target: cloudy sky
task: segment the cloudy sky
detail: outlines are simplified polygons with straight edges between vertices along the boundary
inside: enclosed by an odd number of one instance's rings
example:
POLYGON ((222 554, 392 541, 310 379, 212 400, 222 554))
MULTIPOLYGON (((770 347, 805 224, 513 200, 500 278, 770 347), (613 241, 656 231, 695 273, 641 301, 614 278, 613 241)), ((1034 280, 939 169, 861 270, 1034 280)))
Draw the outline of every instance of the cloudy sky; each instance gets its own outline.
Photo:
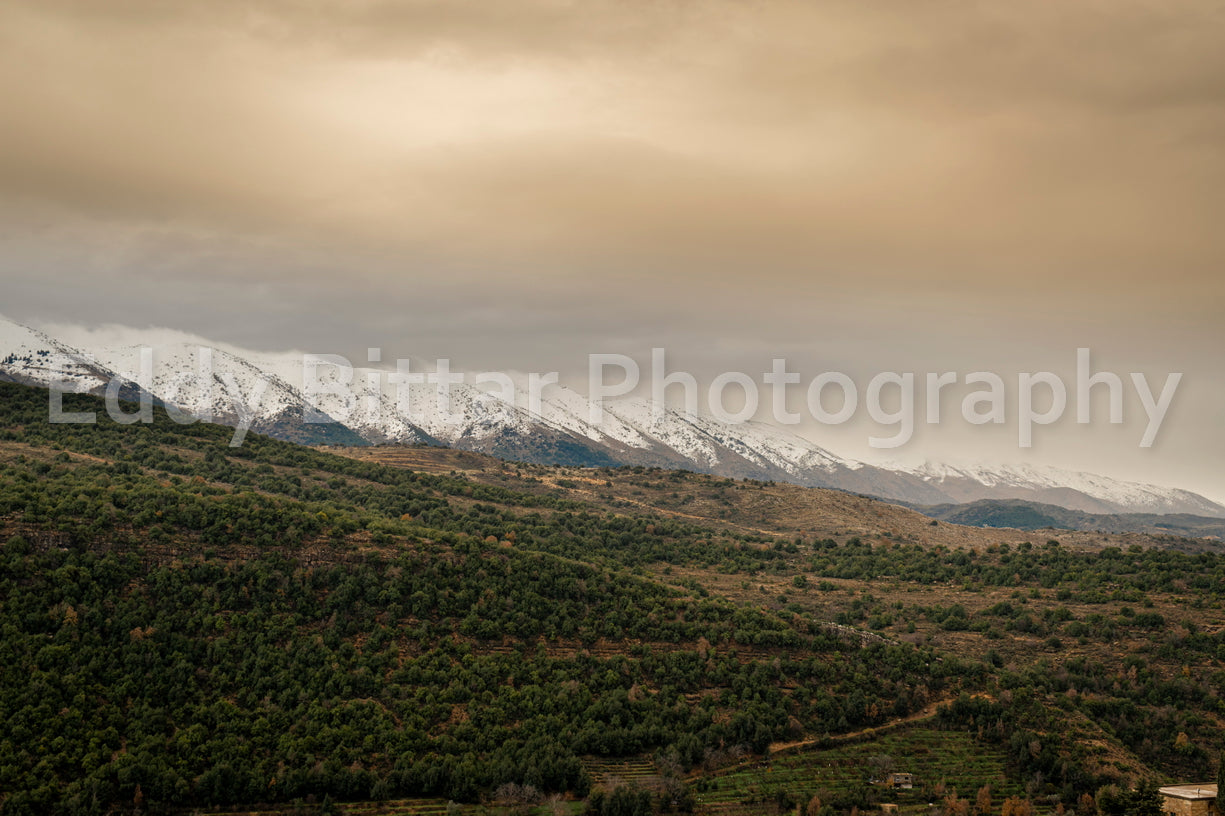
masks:
MULTIPOLYGON (((449 357, 457 368, 585 372, 588 354, 613 352, 648 360, 652 346, 704 380, 731 369, 758 375, 780 356, 807 381, 822 371, 843 371, 861 384, 878 371, 996 371, 1013 385, 1018 372, 1051 370, 1072 381, 1077 347, 1091 347, 1095 367, 1121 373, 1127 393, 1123 426, 1108 425, 1104 398, 1088 427, 1069 420, 1041 429, 1031 450, 1018 450, 1015 425, 924 427, 896 457, 1041 461, 1196 489, 1225 501, 1225 367, 1221 310, 1225 303, 1225 7, 1207 0, 1013 3, 740 0, 389 2, 0 0, 0 313, 40 325, 171 327, 247 348, 395 356, 449 357), (1155 446, 1142 450, 1143 412, 1128 373, 1185 374, 1155 446)), ((843 454, 867 457, 868 419, 809 428, 805 434, 843 454)))

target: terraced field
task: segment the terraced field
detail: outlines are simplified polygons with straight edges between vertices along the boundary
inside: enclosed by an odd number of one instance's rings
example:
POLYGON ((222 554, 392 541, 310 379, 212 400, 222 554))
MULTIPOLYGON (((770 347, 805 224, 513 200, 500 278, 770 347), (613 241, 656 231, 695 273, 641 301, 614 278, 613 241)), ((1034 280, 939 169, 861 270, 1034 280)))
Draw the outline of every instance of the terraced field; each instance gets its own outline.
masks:
POLYGON ((653 789, 659 786, 661 779, 652 759, 648 757, 637 757, 617 760, 588 757, 581 762, 591 778, 593 785, 614 786, 617 782, 637 785, 644 788, 653 789))
MULTIPOLYGON (((336 811, 347 816, 445 816, 475 811, 475 807, 462 808, 453 804, 448 809, 448 801, 440 799, 412 798, 377 802, 364 802, 336 805, 336 811)), ((262 809, 210 810, 206 812, 228 816, 295 816, 299 813, 319 813, 319 804, 306 806, 284 805, 262 809)), ((198 811, 189 811, 194 814, 198 811)))
POLYGON ((340 807, 341 811, 346 816, 445 816, 449 813, 459 812, 453 804, 450 811, 446 800, 432 799, 408 799, 384 802, 351 804, 340 807))
MULTIPOLYGON (((571 816, 581 811, 582 802, 558 800, 545 802, 536 806, 523 810, 506 807, 451 803, 442 799, 410 798, 377 802, 365 802, 337 804, 335 812, 345 816, 482 816, 509 812, 525 813, 529 816, 571 816)), ((210 810, 206 812, 223 816, 293 816, 320 813, 318 804, 296 809, 290 805, 258 810, 210 810)), ((198 811, 189 811, 194 815, 198 811)))
POLYGON ((869 741, 823 749, 811 749, 731 769, 695 782, 700 812, 727 816, 770 811, 782 791, 794 801, 807 802, 815 793, 826 803, 865 789, 871 778, 886 768, 916 774, 916 783, 913 791, 891 791, 882 786, 870 786, 879 801, 898 803, 901 809, 924 807, 943 793, 953 792, 972 801, 980 787, 990 784, 996 809, 1008 796, 1024 794, 1019 784, 1006 778, 1003 753, 984 748, 963 733, 916 727, 898 731, 869 741))

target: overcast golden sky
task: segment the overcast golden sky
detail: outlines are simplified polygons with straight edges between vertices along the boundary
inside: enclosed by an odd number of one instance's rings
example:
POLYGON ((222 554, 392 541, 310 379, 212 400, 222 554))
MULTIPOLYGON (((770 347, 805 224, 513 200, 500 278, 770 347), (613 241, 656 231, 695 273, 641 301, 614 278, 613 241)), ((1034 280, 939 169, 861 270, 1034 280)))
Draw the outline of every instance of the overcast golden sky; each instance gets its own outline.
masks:
MULTIPOLYGON (((1219 2, 716 2, 535 2, 330 2, 107 0, 0 2, 0 249, 5 315, 34 322, 171 326, 254 348, 447 356, 460 367, 581 370, 589 352, 645 353, 660 344, 692 371, 766 370, 773 356, 787 356, 805 373, 838 368, 854 375, 884 370, 1037 370, 1071 365, 1077 346, 1089 346, 1117 371, 1186 372, 1167 436, 1149 453, 1073 427, 1048 460, 1225 493, 1216 465, 1225 450, 1221 309, 1225 302, 1225 8, 1219 2)), ((931 437, 924 456, 981 448, 975 440, 931 437)))

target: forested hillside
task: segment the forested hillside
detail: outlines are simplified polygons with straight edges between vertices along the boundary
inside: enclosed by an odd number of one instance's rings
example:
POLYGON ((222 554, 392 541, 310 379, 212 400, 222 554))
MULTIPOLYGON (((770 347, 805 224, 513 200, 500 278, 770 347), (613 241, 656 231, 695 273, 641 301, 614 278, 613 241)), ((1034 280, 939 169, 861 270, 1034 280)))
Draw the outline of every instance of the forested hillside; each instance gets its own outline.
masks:
MULTIPOLYGON (((948 547, 914 535, 749 531, 734 522, 592 502, 576 491, 510 465, 493 477, 417 470, 348 458, 252 435, 241 448, 228 448, 231 430, 203 424, 180 426, 158 413, 154 425, 116 425, 93 397, 73 397, 66 408, 99 412, 96 425, 51 425, 44 391, 0 383, 0 812, 7 814, 162 812, 217 805, 432 796, 475 804, 510 784, 577 798, 593 794, 592 758, 649 757, 665 780, 647 800, 655 810, 691 809, 707 775, 746 757, 764 758, 787 742, 817 749, 842 735, 923 716, 1000 754, 1019 790, 1045 808, 1164 778, 1208 778, 1218 749, 1225 640, 1220 636, 1225 559, 1151 547, 1082 549, 1042 542, 1017 546, 980 537, 976 546, 948 547)), ((665 480, 679 507, 714 482, 640 469, 591 473, 592 481, 665 480)), ((878 795, 866 786, 821 806, 868 806, 878 795)), ((590 807, 608 813, 612 800, 601 783, 590 807)))
POLYGON ((345 799, 421 793, 466 800, 505 782, 584 794, 589 784, 577 757, 663 751, 690 767, 723 745, 760 753, 774 740, 812 730, 842 730, 910 711, 919 685, 939 691, 975 682, 976 667, 908 646, 860 642, 811 620, 750 609, 663 585, 624 568, 665 557, 699 561, 733 556, 761 566, 775 555, 753 543, 668 522, 595 516, 570 503, 347 460, 259 437, 230 450, 225 429, 204 425, 47 425, 43 392, 5 387, 0 516, 6 521, 0 583, 3 611, 0 783, 6 813, 95 812, 139 798, 145 807, 283 800, 313 794, 345 799))

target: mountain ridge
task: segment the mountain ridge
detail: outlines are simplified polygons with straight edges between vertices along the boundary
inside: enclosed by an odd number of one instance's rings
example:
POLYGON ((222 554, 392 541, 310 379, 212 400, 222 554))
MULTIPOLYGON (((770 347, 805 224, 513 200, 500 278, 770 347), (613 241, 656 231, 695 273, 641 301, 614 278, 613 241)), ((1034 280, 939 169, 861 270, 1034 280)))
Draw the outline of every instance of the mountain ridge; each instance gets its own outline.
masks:
MULTIPOLYGON (((842 457, 784 428, 754 421, 732 424, 655 405, 638 397, 603 404, 604 421, 592 422, 592 401, 572 389, 555 384, 542 391, 538 405, 530 404, 527 385, 506 375, 503 395, 461 382, 443 388, 417 373, 420 382, 401 394, 394 389, 388 371, 356 367, 341 379, 334 366, 316 365, 307 381, 308 358, 291 354, 247 356, 198 343, 150 343, 152 370, 146 387, 156 400, 231 426, 245 420, 253 430, 297 442, 348 445, 373 444, 442 445, 524 462, 596 467, 635 465, 690 470, 734 478, 789 482, 803 486, 835 488, 914 505, 962 504, 983 500, 1023 500, 1089 513, 1149 513, 1225 517, 1225 507, 1191 491, 1125 481, 1090 473, 1029 465, 967 466, 928 463, 918 466, 874 465, 842 457), (209 360, 211 381, 203 379, 201 354, 209 360), (243 396, 259 396, 258 404, 242 404, 243 396)), ((61 381, 71 389, 101 393, 112 378, 123 380, 127 399, 139 394, 142 345, 77 349, 27 326, 0 317, 0 377, 45 387, 61 381)))
POLYGON ((1180 513, 1160 514, 1138 513, 1089 513, 1056 505, 1013 499, 985 499, 967 503, 929 506, 906 504, 910 508, 943 522, 979 527, 1010 528, 1030 531, 1049 528, 1110 533, 1134 532, 1155 535, 1172 535, 1189 538, 1225 538, 1225 520, 1215 517, 1180 513))

